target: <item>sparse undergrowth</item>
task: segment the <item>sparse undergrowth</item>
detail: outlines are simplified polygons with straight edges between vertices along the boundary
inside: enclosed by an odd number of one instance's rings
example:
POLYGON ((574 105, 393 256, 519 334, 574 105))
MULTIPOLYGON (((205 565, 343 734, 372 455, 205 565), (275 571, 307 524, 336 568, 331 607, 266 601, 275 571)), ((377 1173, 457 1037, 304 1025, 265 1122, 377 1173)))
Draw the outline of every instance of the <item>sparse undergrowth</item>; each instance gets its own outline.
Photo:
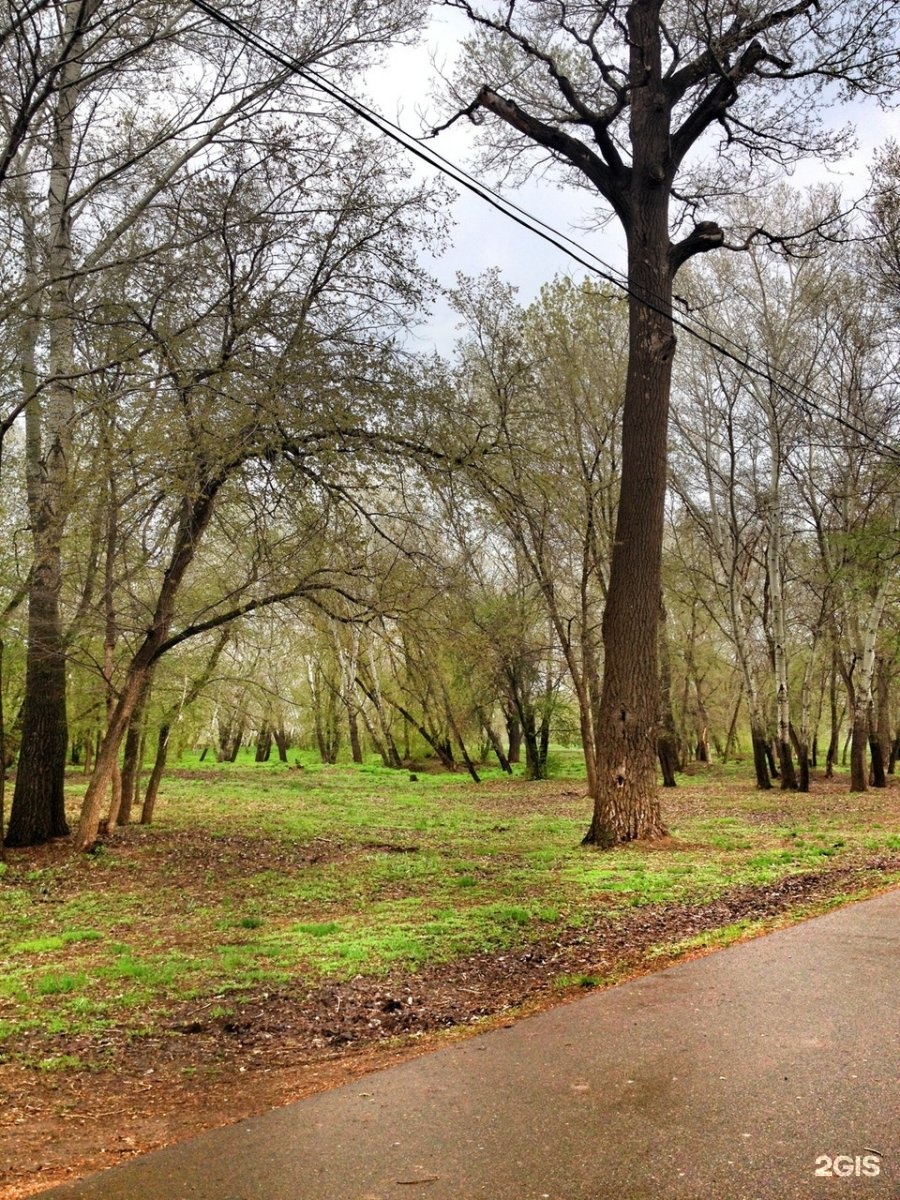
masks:
MULTIPOLYGON (((682 955, 721 945, 900 880, 900 844, 896 820, 897 786, 850 797, 844 781, 816 781, 810 796, 754 791, 732 770, 710 768, 664 795, 670 838, 601 854, 579 847, 589 808, 577 779, 534 784, 494 777, 477 787, 456 775, 420 773, 418 779, 376 767, 321 767, 307 761, 302 769, 270 765, 181 769, 164 785, 156 827, 121 831, 93 855, 74 858, 66 845, 10 853, 0 876, 0 1074, 14 1100, 0 1120, 0 1142, 17 1143, 18 1180, 0 1195, 22 1195, 52 1182, 39 1168, 80 1169, 65 1157, 66 1133, 78 1139, 81 1170, 173 1137, 172 1123, 112 1148, 104 1159, 87 1132, 93 1098, 126 1093, 150 1072, 182 1082, 168 1103, 183 1113, 175 1133, 226 1120, 297 1094, 297 1071, 379 1041, 481 1022, 493 1015, 611 982, 682 955), (216 1079, 247 1065, 292 1076, 280 1091, 267 1086, 212 1117, 209 1102, 216 1079), (25 1087, 44 1097, 46 1125, 25 1117, 15 1098, 25 1087), (49 1158, 39 1142, 23 1157, 20 1140, 35 1128, 56 1146, 49 1158)), ((72 802, 77 803, 80 780, 72 777, 72 802)))

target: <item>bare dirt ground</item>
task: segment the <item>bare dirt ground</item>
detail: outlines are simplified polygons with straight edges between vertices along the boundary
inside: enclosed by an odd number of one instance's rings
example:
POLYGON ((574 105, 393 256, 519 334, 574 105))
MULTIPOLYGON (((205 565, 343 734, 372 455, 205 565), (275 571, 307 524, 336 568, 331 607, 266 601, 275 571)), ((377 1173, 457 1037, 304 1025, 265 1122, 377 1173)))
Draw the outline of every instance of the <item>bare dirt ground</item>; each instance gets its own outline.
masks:
POLYGON ((367 1072, 435 1048, 451 1037, 464 1035, 567 1000, 580 991, 577 981, 560 991, 560 976, 598 975, 612 982, 667 965, 668 958, 650 950, 746 919, 783 923, 827 904, 829 896, 867 893, 883 889, 883 872, 900 869, 900 857, 879 856, 811 874, 791 876, 770 886, 736 888, 710 904, 639 907, 515 951, 477 954, 440 967, 376 978, 361 977, 309 991, 300 987, 260 992, 241 1007, 239 1016, 213 1016, 213 1004, 186 1003, 171 1013, 168 1026, 136 1041, 111 1031, 91 1045, 69 1037, 62 1048, 47 1034, 35 1050, 44 1053, 64 1051, 103 1065, 101 1070, 45 1074, 8 1063, 0 1067, 0 1197, 13 1200, 105 1168, 130 1157, 350 1081, 367 1072))

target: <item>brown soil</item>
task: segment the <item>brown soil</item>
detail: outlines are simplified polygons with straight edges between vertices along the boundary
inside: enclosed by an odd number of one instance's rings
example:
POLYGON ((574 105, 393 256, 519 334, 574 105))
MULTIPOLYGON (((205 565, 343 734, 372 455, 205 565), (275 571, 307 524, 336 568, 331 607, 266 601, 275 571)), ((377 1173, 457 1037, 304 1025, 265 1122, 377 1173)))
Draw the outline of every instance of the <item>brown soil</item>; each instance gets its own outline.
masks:
POLYGON ((434 1048, 450 1037, 482 1029, 569 999, 581 990, 576 980, 560 988, 560 977, 597 976, 610 983, 666 965, 671 959, 648 950, 747 918, 776 924, 797 918, 838 893, 864 894, 883 888, 882 872, 900 869, 900 858, 878 857, 813 874, 789 877, 768 887, 736 888, 709 904, 637 908, 576 930, 554 930, 551 937, 514 951, 480 954, 412 974, 400 972, 376 979, 362 977, 310 991, 301 988, 261 991, 223 1017, 212 1003, 186 1003, 171 1014, 169 1027, 137 1040, 113 1030, 100 1039, 66 1038, 64 1046, 50 1035, 34 1035, 32 1058, 66 1052, 98 1065, 95 1070, 45 1074, 12 1064, 0 1065, 0 1164, 10 1164, 0 1176, 0 1198, 12 1200, 113 1165, 130 1157, 350 1081, 368 1072, 434 1048))

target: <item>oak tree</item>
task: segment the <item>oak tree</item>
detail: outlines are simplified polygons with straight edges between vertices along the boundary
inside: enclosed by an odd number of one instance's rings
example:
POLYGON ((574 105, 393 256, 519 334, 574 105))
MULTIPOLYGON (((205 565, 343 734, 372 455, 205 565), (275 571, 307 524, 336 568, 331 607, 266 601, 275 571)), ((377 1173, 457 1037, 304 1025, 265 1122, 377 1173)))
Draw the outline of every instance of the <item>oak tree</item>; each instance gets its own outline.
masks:
POLYGON ((600 846, 663 832, 655 775, 658 704, 657 640, 667 449, 667 419, 675 336, 671 312, 676 272, 692 257, 725 244, 726 232, 711 216, 718 196, 764 183, 771 168, 782 168, 809 154, 831 154, 841 149, 842 135, 825 129, 819 116, 826 90, 885 95, 897 82, 897 3, 873 5, 863 0, 796 0, 792 3, 691 0, 604 0, 588 4, 561 0, 508 0, 502 3, 444 0, 445 6, 462 12, 474 29, 455 84, 459 111, 484 124, 496 162, 513 170, 541 163, 560 168, 564 179, 592 189, 619 221, 626 237, 630 306, 629 357, 624 409, 621 492, 603 630, 605 669, 598 727, 599 766, 589 840, 600 846))

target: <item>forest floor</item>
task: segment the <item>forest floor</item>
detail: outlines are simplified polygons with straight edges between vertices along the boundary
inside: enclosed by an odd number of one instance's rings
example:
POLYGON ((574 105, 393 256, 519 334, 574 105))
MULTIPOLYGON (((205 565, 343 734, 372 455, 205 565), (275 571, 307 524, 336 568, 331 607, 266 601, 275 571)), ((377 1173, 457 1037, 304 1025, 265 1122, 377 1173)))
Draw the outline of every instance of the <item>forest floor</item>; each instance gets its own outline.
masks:
POLYGON ((750 790, 743 769, 704 768, 662 796, 671 837, 602 854, 578 846, 589 810, 579 781, 558 779, 536 784, 493 777, 478 787, 453 775, 399 776, 375 768, 319 767, 186 769, 174 772, 160 800, 157 826, 122 830, 95 855, 75 857, 67 843, 7 854, 0 885, 0 1198, 14 1200, 221 1124, 236 1121, 583 993, 809 916, 900 883, 899 785, 850 797, 845 779, 815 779, 809 796, 750 790))

